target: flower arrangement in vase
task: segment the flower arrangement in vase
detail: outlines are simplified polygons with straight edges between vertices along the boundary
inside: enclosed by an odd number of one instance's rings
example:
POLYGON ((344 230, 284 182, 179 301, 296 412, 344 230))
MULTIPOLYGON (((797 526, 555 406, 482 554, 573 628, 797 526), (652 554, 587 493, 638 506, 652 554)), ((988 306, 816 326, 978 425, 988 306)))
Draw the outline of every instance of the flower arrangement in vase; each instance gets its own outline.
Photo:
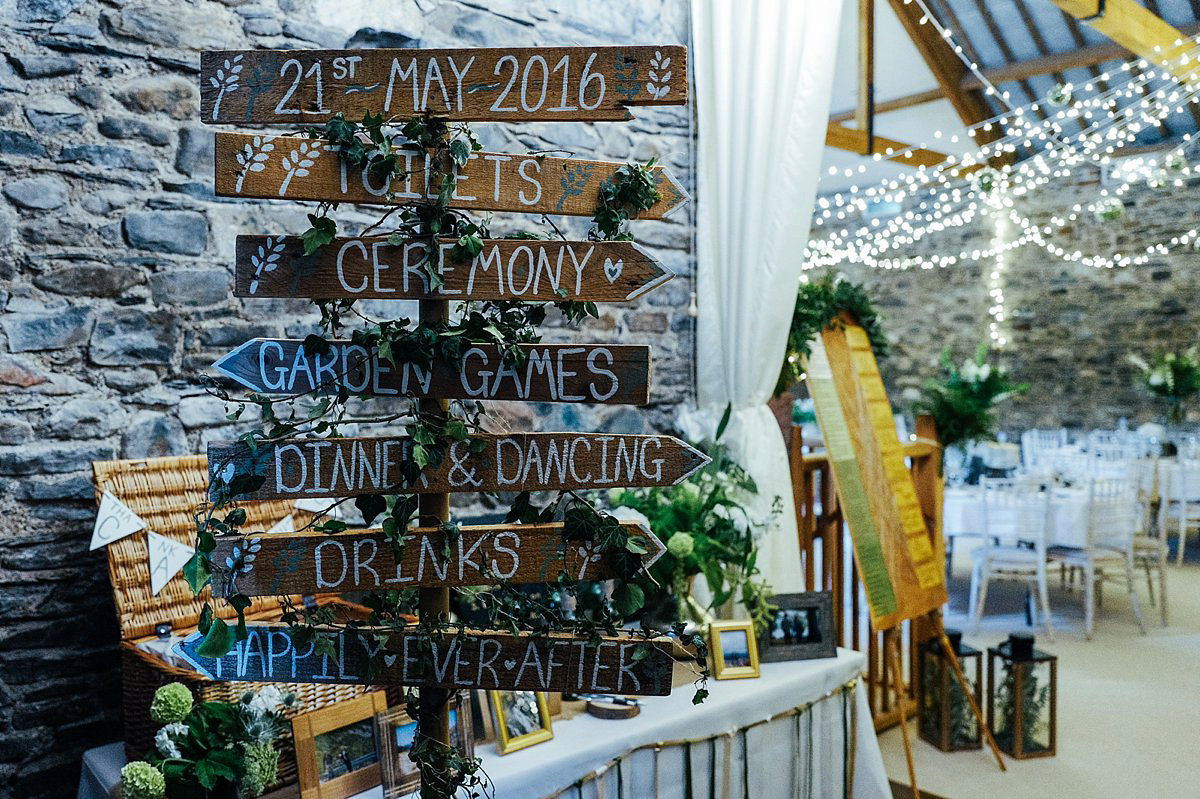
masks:
POLYGON ((947 350, 943 350, 940 360, 942 374, 940 378, 927 380, 922 387, 922 396, 914 405, 914 412, 932 415, 942 444, 947 449, 961 445, 993 438, 996 426, 994 409, 997 404, 1028 389, 1028 384, 1015 384, 1001 365, 988 363, 986 345, 979 345, 974 358, 965 360, 960 367, 955 367, 947 350))
POLYGON ((1154 355, 1149 362, 1139 355, 1130 355, 1127 360, 1140 370, 1140 382, 1150 393, 1168 401, 1168 422, 1173 425, 1181 425, 1186 417, 1186 404, 1200 392, 1200 352, 1195 346, 1181 353, 1165 352, 1154 355))
POLYGON ((279 755, 274 743, 284 730, 285 720, 280 708, 294 704, 294 695, 284 695, 273 685, 245 693, 237 703, 205 702, 196 704, 189 689, 180 682, 163 685, 155 692, 150 709, 151 720, 163 725, 155 736, 155 751, 144 760, 128 763, 121 771, 122 799, 250 799, 261 795, 277 778, 279 755))
POLYGON ((766 599, 771 593, 769 585, 759 577, 757 543, 782 508, 777 496, 765 518, 751 506, 759 494, 756 484, 746 471, 730 457, 720 439, 729 420, 728 407, 713 440, 693 444, 713 460, 685 482, 671 486, 611 491, 609 497, 613 515, 624 521, 639 521, 647 525, 666 544, 667 552, 652 566, 642 584, 648 612, 674 616, 673 621, 704 621, 706 616, 737 597, 760 630, 764 629, 771 609, 766 599), (693 593, 695 578, 702 573, 711 594, 704 603, 693 593))

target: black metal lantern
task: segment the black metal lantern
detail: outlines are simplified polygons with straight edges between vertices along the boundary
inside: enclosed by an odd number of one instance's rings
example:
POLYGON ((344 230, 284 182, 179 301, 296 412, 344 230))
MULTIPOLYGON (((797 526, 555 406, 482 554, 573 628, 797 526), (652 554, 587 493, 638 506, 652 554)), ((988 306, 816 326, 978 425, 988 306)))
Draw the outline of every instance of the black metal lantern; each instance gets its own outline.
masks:
POLYGON ((1057 657, 1034 648, 1034 637, 1026 633, 1013 633, 1007 641, 988 649, 988 725, 1000 749, 1017 759, 1054 756, 1056 752, 1057 657))
MULTIPOLYGON (((944 752, 981 748, 981 731, 967 696, 957 679, 952 665, 938 637, 934 637, 920 645, 916 680, 920 737, 944 752)), ((962 643, 960 631, 947 629, 946 634, 961 665, 963 673, 971 687, 977 706, 982 706, 983 658, 980 651, 962 643)))

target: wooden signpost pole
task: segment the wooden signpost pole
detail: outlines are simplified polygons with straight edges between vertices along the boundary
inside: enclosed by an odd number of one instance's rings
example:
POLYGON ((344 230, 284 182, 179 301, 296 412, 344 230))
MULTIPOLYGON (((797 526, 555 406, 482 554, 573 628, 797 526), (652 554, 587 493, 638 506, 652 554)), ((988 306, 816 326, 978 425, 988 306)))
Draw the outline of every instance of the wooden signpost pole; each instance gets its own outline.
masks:
POLYGON ((907 688, 903 675, 899 630, 894 628, 885 638, 886 657, 892 674, 892 683, 896 696, 900 727, 913 799, 920 799, 921 795, 918 788, 909 732, 907 726, 906 703, 907 688))
MULTIPOLYGON (((422 685, 419 690, 419 712, 418 726, 420 733, 445 746, 451 743, 449 717, 449 692, 443 687, 422 685)), ((448 620, 450 610, 450 589, 446 586, 419 589, 419 617, 421 622, 428 624, 448 620)), ((421 495, 418 500, 419 522, 424 525, 437 526, 449 521, 449 493, 432 493, 421 495)), ((421 324, 434 325, 447 321, 449 304, 446 300, 419 300, 419 316, 421 324)), ((448 411, 448 400, 426 398, 419 401, 420 413, 445 417, 448 411)), ((437 799, 442 795, 437 775, 422 773, 421 794, 423 799, 437 799)), ((428 764, 422 761, 421 766, 424 770, 428 764)))

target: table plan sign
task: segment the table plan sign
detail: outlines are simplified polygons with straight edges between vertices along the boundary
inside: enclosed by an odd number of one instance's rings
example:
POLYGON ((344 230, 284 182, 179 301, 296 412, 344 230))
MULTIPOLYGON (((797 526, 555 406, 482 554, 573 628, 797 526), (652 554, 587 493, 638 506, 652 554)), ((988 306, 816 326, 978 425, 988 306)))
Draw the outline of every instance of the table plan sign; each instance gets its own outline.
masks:
POLYGON ((834 481, 854 544, 855 560, 865 588, 873 626, 881 630, 940 608, 947 598, 942 565, 933 554, 926 525, 919 508, 911 475, 906 467, 882 381, 865 330, 847 319, 822 332, 804 366, 818 421, 827 444, 834 481))
POLYGON ((482 252, 467 263, 456 263, 449 255, 457 241, 442 239, 434 263, 444 284, 432 292, 425 268, 429 245, 420 239, 391 243, 388 237, 339 237, 313 255, 306 257, 301 237, 277 236, 237 236, 236 250, 235 296, 250 298, 317 298, 572 301, 612 302, 631 301, 663 285, 674 276, 633 241, 538 241, 485 238, 482 252))
POLYGON ((332 629, 315 633, 331 641, 334 657, 319 651, 313 642, 297 647, 286 625, 248 625, 248 636, 221 658, 207 658, 197 652, 202 636, 193 633, 174 648, 200 672, 214 679, 258 682, 367 684, 370 657, 381 652, 383 668, 372 682, 412 685, 427 684, 455 688, 573 692, 614 692, 633 695, 669 695, 671 686, 672 659, 670 642, 604 637, 596 644, 565 636, 532 636, 477 632, 440 636, 378 630, 332 629), (382 647, 373 640, 375 631, 387 638, 382 647))
MULTIPOLYGON (((399 154, 404 162, 404 177, 391 180, 375 176, 368 167, 353 171, 340 159, 337 148, 320 141, 302 137, 217 133, 215 139, 215 193, 223 197, 347 202, 367 204, 409 204, 437 199, 437 192, 427 185, 433 171, 428 154, 413 150, 399 154)), ((454 169, 455 187, 450 203, 454 209, 593 216, 598 189, 616 173, 619 163, 532 155, 472 152, 465 166, 454 169)), ((659 165, 650 169, 662 198, 639 217, 650 219, 662 219, 684 205, 689 197, 669 171, 659 165)))
POLYGON ((201 53, 201 119, 208 124, 271 123, 293 125, 323 121, 338 112, 355 119, 368 112, 402 119, 426 113, 451 120, 498 121, 623 121, 631 118, 628 106, 685 104, 688 96, 686 48, 675 46, 533 48, 314 50, 292 51, 211 51, 201 53))
POLYGON ((251 390, 263 394, 331 394, 343 389, 354 395, 429 397, 462 399, 643 404, 649 402, 650 347, 634 345, 517 345, 522 358, 504 358, 496 345, 472 345, 465 351, 460 366, 438 360, 426 367, 410 361, 391 362, 360 345, 345 341, 330 341, 326 353, 308 352, 299 339, 251 339, 214 363, 217 370, 251 390))
MULTIPOLYGON (((402 535, 403 553, 399 560, 382 530, 365 530, 332 534, 313 532, 220 538, 213 553, 213 596, 223 597, 236 592, 246 596, 311 595, 333 591, 356 591, 443 586, 471 586, 504 580, 515 584, 556 582, 562 573, 572 580, 602 580, 618 575, 612 554, 601 551, 591 540, 565 540, 563 523, 533 525, 498 525, 462 526, 451 532, 439 527, 414 527, 402 535)), ((665 551, 664 545, 647 527, 628 521, 621 526, 647 551, 640 563, 647 570, 665 551)))
POLYGON ((473 453, 467 440, 451 444, 442 465, 426 467, 411 485, 405 476, 405 465, 409 460, 413 442, 407 437, 292 439, 260 445, 254 452, 243 442, 214 442, 208 445, 209 475, 214 485, 229 484, 240 475, 257 475, 266 478, 261 488, 242 496, 247 499, 357 496, 361 494, 503 491, 545 491, 667 486, 681 481, 711 461, 705 454, 671 436, 586 433, 530 433, 482 436, 483 451, 473 453))

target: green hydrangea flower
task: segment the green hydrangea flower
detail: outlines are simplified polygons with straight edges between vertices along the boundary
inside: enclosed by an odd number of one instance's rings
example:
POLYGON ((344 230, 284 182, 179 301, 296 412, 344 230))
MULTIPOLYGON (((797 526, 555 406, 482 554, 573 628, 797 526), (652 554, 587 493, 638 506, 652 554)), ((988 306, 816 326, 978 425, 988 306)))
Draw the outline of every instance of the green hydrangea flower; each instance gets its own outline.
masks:
POLYGON ((279 753, 269 741, 244 744, 244 764, 245 770, 239 786, 242 797, 256 797, 261 795, 265 789, 277 780, 279 753))
POLYGON ((667 543, 668 552, 673 556, 679 559, 685 558, 693 553, 694 549, 694 540, 690 533, 681 531, 673 534, 669 539, 667 543))
POLYGON ((193 698, 188 688, 179 682, 172 682, 158 688, 154 695, 150 709, 151 719, 157 723, 162 724, 181 722, 187 717, 193 706, 193 698))
POLYGON ((121 783, 122 799, 165 799, 166 786, 163 774, 153 765, 144 761, 133 761, 123 767, 121 771, 121 783))

